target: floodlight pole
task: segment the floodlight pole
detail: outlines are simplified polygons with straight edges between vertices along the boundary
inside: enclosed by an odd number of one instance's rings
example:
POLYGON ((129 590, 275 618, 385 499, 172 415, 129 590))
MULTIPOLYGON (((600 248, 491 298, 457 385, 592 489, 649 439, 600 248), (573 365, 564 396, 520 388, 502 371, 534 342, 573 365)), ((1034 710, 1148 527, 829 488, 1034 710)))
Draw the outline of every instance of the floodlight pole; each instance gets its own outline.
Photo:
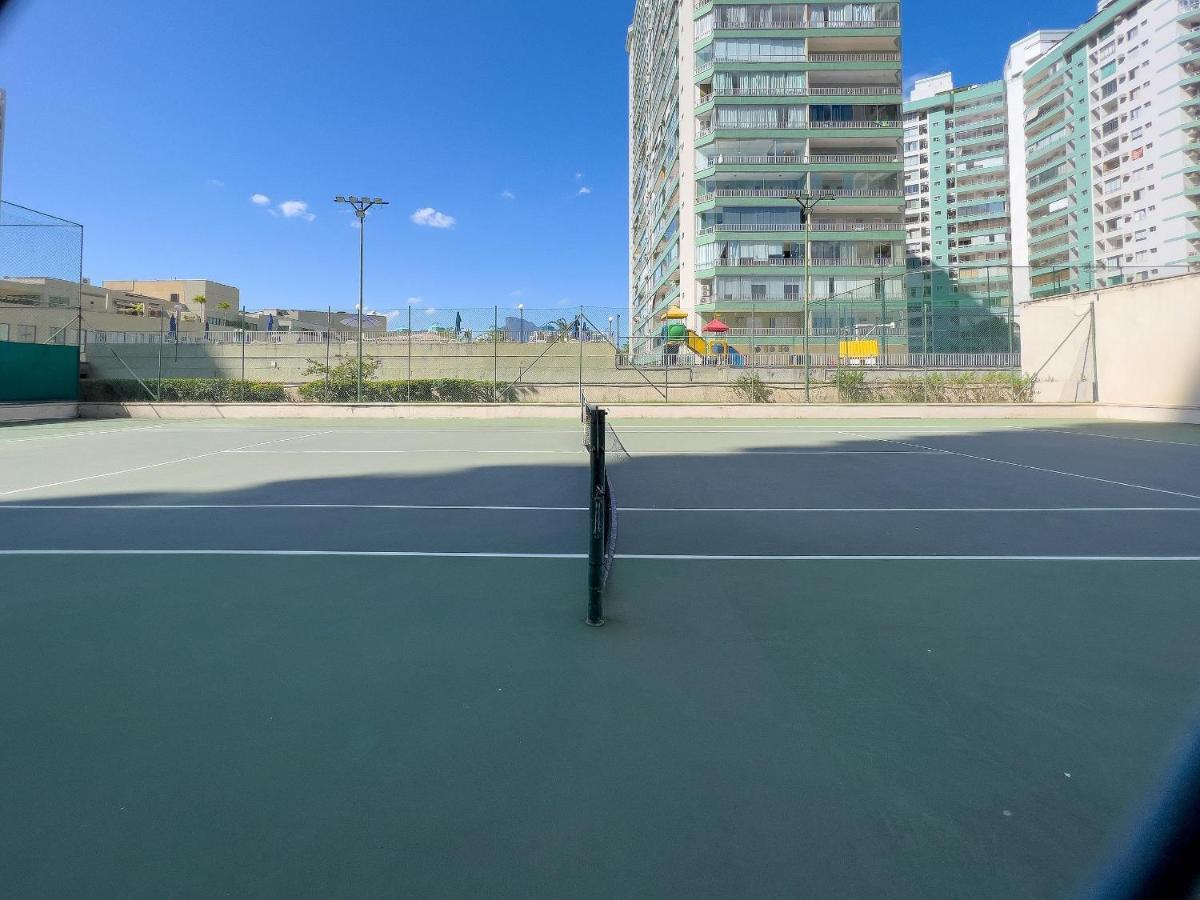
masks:
POLYGON ((349 197, 337 196, 334 202, 349 204, 354 210, 359 223, 360 246, 359 263, 359 288, 358 307, 357 362, 356 403, 363 403, 363 339, 364 317, 364 271, 365 249, 365 221, 368 210, 375 206, 390 205, 381 198, 374 198, 350 196, 349 197))
POLYGON ((810 269, 811 223, 811 211, 823 198, 814 198, 810 195, 802 195, 794 198, 801 206, 804 225, 804 338, 804 360, 805 402, 811 404, 811 382, 810 337, 811 328, 810 309, 811 281, 810 269))

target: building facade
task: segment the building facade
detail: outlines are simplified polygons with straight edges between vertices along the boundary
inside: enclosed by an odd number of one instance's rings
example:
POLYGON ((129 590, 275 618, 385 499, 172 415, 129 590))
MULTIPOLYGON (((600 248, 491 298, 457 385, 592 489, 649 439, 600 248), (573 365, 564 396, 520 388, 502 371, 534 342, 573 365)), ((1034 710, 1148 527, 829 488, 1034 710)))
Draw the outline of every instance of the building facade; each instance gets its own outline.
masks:
POLYGON ((240 293, 238 288, 206 279, 167 279, 163 280, 140 280, 106 281, 102 284, 107 289, 152 297, 169 303, 180 304, 190 313, 207 321, 212 328, 235 327, 240 320, 240 293), (198 298, 203 298, 205 302, 199 302, 198 298))
POLYGON ((1116 0, 1101 5, 1096 15, 1071 32, 1023 73, 1025 168, 1031 296, 1035 298, 1187 272, 1200 264, 1200 3, 1191 0, 1116 0))
POLYGON ((731 327, 731 343, 744 339, 743 353, 790 342, 807 327, 816 335, 848 317, 879 323, 903 300, 904 240, 902 209, 900 38, 898 4, 737 3, 720 0, 638 0, 629 33, 630 315, 635 348, 651 346, 664 327, 663 313, 676 306, 686 315, 687 329, 698 332, 715 317, 731 327), (815 205, 807 223, 798 197, 815 205))

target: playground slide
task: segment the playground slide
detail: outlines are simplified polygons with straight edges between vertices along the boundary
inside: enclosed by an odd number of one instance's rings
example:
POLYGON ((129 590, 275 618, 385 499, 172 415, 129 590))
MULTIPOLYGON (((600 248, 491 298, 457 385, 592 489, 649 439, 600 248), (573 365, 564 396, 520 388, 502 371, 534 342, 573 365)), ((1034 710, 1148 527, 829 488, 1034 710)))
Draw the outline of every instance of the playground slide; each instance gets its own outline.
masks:
MULTIPOLYGON (((687 338, 688 348, 703 358, 709 358, 715 354, 711 343, 689 329, 687 338)), ((720 341, 727 349, 730 365, 737 367, 744 366, 744 361, 742 355, 726 342, 720 341)))

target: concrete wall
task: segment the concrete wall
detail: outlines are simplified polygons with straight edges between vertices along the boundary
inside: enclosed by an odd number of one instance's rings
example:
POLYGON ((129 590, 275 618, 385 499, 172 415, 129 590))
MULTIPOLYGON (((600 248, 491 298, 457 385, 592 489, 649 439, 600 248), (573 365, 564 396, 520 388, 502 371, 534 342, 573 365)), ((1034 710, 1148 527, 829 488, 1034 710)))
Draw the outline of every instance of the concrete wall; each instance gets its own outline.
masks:
POLYGON ((1102 403, 1137 406, 1200 407, 1200 274, 1193 274, 1027 303, 1021 312, 1024 367, 1027 373, 1039 372, 1038 399, 1047 401, 1098 400, 1102 403), (1093 305, 1095 322, 1094 348, 1091 322, 1093 305))

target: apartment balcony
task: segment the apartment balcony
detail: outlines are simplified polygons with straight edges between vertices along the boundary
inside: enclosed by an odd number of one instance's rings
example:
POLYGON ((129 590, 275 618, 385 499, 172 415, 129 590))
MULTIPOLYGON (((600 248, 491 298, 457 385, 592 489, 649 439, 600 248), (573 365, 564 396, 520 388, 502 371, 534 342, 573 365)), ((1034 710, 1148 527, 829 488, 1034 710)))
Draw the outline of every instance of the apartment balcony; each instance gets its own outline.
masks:
POLYGON ((704 168, 710 168, 716 166, 745 165, 766 165, 770 166, 791 165, 854 165, 877 164, 894 164, 899 162, 899 157, 894 154, 816 154, 807 156, 791 155, 740 155, 718 154, 707 158, 704 168))
POLYGON ((905 230, 902 222, 828 222, 812 223, 808 229, 800 222, 782 224, 749 224, 741 223, 721 224, 704 227, 697 232, 697 236, 701 237, 718 234, 735 233, 788 233, 802 236, 806 233, 891 233, 905 230))
POLYGON ((719 189, 698 195, 696 199, 696 203, 703 203, 717 199, 750 199, 754 198, 769 199, 785 199, 792 200, 801 195, 822 199, 899 199, 902 195, 901 189, 820 189, 809 191, 800 191, 793 189, 759 188, 719 189))
POLYGON ((901 129, 900 120, 805 120, 797 122, 789 122, 735 123, 731 124, 717 123, 699 126, 696 130, 696 138, 700 139, 721 132, 734 132, 830 130, 873 131, 884 129, 901 129))
POLYGON ((897 29, 901 26, 898 19, 876 19, 872 20, 834 19, 827 20, 807 19, 800 17, 779 16, 763 21, 734 21, 727 19, 718 19, 713 22, 712 31, 740 31, 805 30, 826 30, 897 29))
POLYGON ((757 88, 714 88, 701 94, 696 103, 697 108, 722 98, 772 98, 779 97, 830 96, 838 97, 845 96, 861 97, 890 96, 901 96, 901 88, 894 85, 850 85, 844 86, 773 87, 757 88))

